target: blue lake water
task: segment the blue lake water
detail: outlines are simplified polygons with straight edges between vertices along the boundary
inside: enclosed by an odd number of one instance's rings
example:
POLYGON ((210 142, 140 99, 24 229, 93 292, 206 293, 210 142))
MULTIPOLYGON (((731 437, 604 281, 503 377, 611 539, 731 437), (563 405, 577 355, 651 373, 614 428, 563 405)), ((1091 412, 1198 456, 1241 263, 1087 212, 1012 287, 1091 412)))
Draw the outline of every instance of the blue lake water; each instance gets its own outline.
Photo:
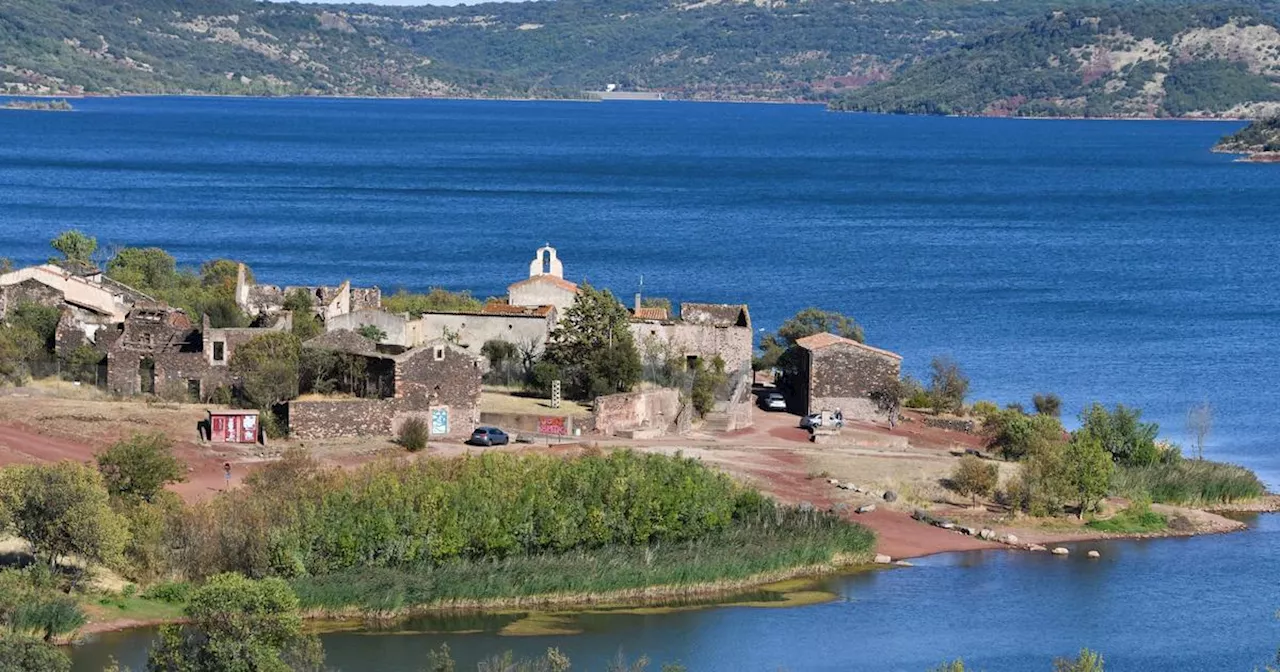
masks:
MULTIPOLYGON (((1025 402, 1033 392, 1058 391, 1070 417, 1091 400, 1136 404, 1173 440, 1185 441, 1184 413, 1193 402, 1209 401, 1217 416, 1207 455, 1253 466, 1273 488, 1280 483, 1277 330, 1280 325, 1280 166, 1237 163, 1207 150, 1237 123, 1062 121, 920 118, 833 114, 816 107, 769 105, 129 98, 79 101, 75 113, 0 111, 0 254, 26 264, 48 257, 47 240, 71 225, 90 231, 105 245, 161 245, 189 265, 218 255, 244 259, 265 283, 377 284, 386 290, 440 286, 494 296, 523 276, 534 249, 546 241, 558 247, 568 275, 630 296, 643 275, 646 292, 682 300, 748 302, 757 326, 770 329, 799 309, 813 304, 857 316, 871 343, 903 353, 907 370, 922 375, 933 355, 952 355, 973 378, 973 397, 1025 402)), ((842 585, 853 601, 793 610, 724 610, 633 622, 627 647, 699 663, 698 669, 923 669, 942 655, 969 654, 989 669, 1026 669, 1029 662, 1085 643, 1105 649, 1120 669, 1251 669, 1278 640, 1270 616, 1280 604, 1268 569, 1276 556, 1275 520, 1263 518, 1262 530, 1220 538, 1127 545, 1097 567, 1010 555, 944 556, 913 570, 855 578, 842 585), (772 652, 747 667, 732 634, 741 642, 776 642, 772 652), (950 629, 921 640, 923 623, 950 629)), ((389 649, 413 639, 345 635, 389 649)), ((577 638, 572 646, 613 650, 620 641, 577 638)), ((359 669, 369 646, 357 647, 343 669, 359 669)))

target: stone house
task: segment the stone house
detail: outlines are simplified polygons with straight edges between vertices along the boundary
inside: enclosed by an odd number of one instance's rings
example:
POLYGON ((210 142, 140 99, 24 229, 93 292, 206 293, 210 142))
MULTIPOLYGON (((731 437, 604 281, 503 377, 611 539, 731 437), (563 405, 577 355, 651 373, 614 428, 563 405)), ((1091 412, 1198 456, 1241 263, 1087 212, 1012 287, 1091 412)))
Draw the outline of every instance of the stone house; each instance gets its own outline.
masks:
POLYGON ((384 352, 374 342, 346 330, 329 332, 305 343, 303 347, 324 349, 364 357, 369 375, 383 376, 389 373, 391 386, 374 386, 384 392, 381 398, 344 398, 296 400, 289 402, 289 427, 294 436, 313 439, 349 436, 392 436, 407 419, 417 417, 428 423, 431 437, 467 437, 479 421, 479 409, 481 390, 481 366, 479 358, 462 347, 441 339, 434 339, 396 353, 384 352))
POLYGON ((200 327, 196 328, 184 311, 156 302, 143 302, 135 305, 122 323, 113 326, 99 341, 97 347, 106 354, 107 390, 118 395, 156 394, 168 397, 186 397, 190 399, 208 399, 219 386, 226 386, 235 382, 227 367, 236 348, 262 334, 292 329, 290 317, 286 312, 269 328, 212 328, 206 315, 200 327))
POLYGON ((782 386, 789 392, 789 406, 802 414, 840 410, 846 419, 869 421, 885 417, 875 397, 885 386, 900 376, 902 356, 830 333, 820 333, 797 340, 785 356, 789 364, 782 386))
POLYGON ((334 317, 325 323, 326 332, 355 331, 366 325, 375 326, 386 334, 380 344, 407 348, 416 347, 436 339, 443 339, 462 347, 473 354, 480 354, 483 344, 491 340, 499 340, 540 353, 556 321, 557 311, 553 306, 519 307, 491 300, 477 313, 447 312, 429 312, 414 320, 406 314, 394 314, 379 310, 361 310, 334 317))
POLYGON ((100 332, 109 331, 112 326, 122 323, 132 306, 137 302, 151 301, 150 297, 106 277, 96 268, 67 269, 52 263, 15 270, 0 276, 0 318, 4 317, 11 307, 28 302, 61 309, 61 314, 55 341, 57 353, 62 354, 82 344, 96 344, 100 332))
POLYGON ((754 335, 747 306, 743 304, 723 304, 681 303, 679 317, 671 318, 662 308, 648 308, 641 306, 639 296, 632 311, 631 332, 641 354, 661 351, 664 355, 682 357, 692 366, 697 360, 709 362, 718 356, 724 361, 726 371, 732 373, 749 372, 754 351, 754 335))

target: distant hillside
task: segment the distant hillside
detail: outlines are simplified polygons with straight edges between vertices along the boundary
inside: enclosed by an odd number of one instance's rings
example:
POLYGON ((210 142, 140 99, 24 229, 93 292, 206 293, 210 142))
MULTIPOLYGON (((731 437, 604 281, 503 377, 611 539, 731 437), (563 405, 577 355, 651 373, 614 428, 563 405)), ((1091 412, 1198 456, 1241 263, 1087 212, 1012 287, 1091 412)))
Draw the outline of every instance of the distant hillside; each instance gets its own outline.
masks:
POLYGON ((1021 27, 1004 29, 904 69, 889 81, 855 91, 833 104, 837 109, 932 114, 1053 116, 1257 116, 1280 101, 1280 32, 1276 28, 1274 5, 1197 7, 1152 4, 1100 11, 1081 9, 1052 12, 1021 27))
POLYGON ((245 0, 3 0, 0 4, 0 93, 159 93, 561 96, 618 83, 623 89, 662 90, 681 97, 821 100, 840 90, 887 78, 903 67, 999 29, 1017 25, 1062 4, 1059 0, 564 0, 451 7, 400 7, 258 3, 245 0))
POLYGON ((1236 133, 1225 137, 1214 147, 1215 151, 1244 154, 1280 153, 1280 117, 1273 117, 1268 119, 1258 120, 1253 122, 1236 133))

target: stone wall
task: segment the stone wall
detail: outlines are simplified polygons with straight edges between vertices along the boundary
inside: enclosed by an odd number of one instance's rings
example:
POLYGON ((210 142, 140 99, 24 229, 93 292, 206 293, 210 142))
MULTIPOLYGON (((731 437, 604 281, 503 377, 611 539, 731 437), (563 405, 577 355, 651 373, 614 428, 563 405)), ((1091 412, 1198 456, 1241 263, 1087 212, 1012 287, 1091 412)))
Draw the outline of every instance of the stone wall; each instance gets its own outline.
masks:
POLYGON ((680 391, 673 389, 660 389, 639 392, 616 394, 595 398, 593 415, 594 429, 597 434, 612 436, 621 431, 645 428, 667 430, 678 422, 681 408, 680 391))
POLYGON ((476 425, 479 413, 475 408, 455 407, 448 405, 432 405, 421 399, 354 399, 290 401, 288 407, 290 435, 303 439, 321 439, 364 436, 394 436, 404 422, 411 418, 419 418, 431 426, 435 413, 444 413, 448 424, 448 432, 444 434, 431 433, 431 439, 468 437, 476 425))
POLYGON ((420 321, 411 320, 404 314, 396 314, 374 309, 359 309, 346 314, 334 317, 325 322, 326 332, 345 330, 354 332, 363 326, 370 325, 375 326, 387 335, 380 343, 405 347, 415 347, 423 341, 420 321))
MULTIPOLYGON (((549 417, 536 414, 480 412, 480 425, 495 426, 511 434, 526 435, 553 435, 548 432, 544 432, 544 418, 549 417)), ((592 426, 592 420, 590 416, 563 416, 565 432, 563 436, 572 437, 576 428, 584 433, 589 432, 592 426)))
POLYGON ((473 313, 426 313, 417 321, 419 325, 419 337, 424 340, 444 338, 446 333, 454 337, 456 343, 474 354, 479 355, 484 343, 490 340, 501 340, 518 345, 532 344, 540 353, 554 325, 552 316, 496 315, 473 313))
POLYGON ((511 305, 517 306, 534 307, 546 305, 550 305, 555 307, 559 316, 563 316, 565 312, 576 301, 577 293, 572 284, 562 279, 546 275, 511 285, 508 289, 508 300, 511 305))

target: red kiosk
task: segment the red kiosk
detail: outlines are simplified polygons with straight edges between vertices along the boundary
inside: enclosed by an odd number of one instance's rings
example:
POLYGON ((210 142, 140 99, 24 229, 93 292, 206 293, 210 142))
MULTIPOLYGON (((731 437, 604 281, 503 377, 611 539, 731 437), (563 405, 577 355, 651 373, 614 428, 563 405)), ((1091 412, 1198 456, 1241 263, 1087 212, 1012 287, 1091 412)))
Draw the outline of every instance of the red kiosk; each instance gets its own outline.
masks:
POLYGON ((209 441, 220 443, 259 443, 260 432, 259 412, 255 410, 225 409, 223 410, 208 410, 209 421, 209 441))

